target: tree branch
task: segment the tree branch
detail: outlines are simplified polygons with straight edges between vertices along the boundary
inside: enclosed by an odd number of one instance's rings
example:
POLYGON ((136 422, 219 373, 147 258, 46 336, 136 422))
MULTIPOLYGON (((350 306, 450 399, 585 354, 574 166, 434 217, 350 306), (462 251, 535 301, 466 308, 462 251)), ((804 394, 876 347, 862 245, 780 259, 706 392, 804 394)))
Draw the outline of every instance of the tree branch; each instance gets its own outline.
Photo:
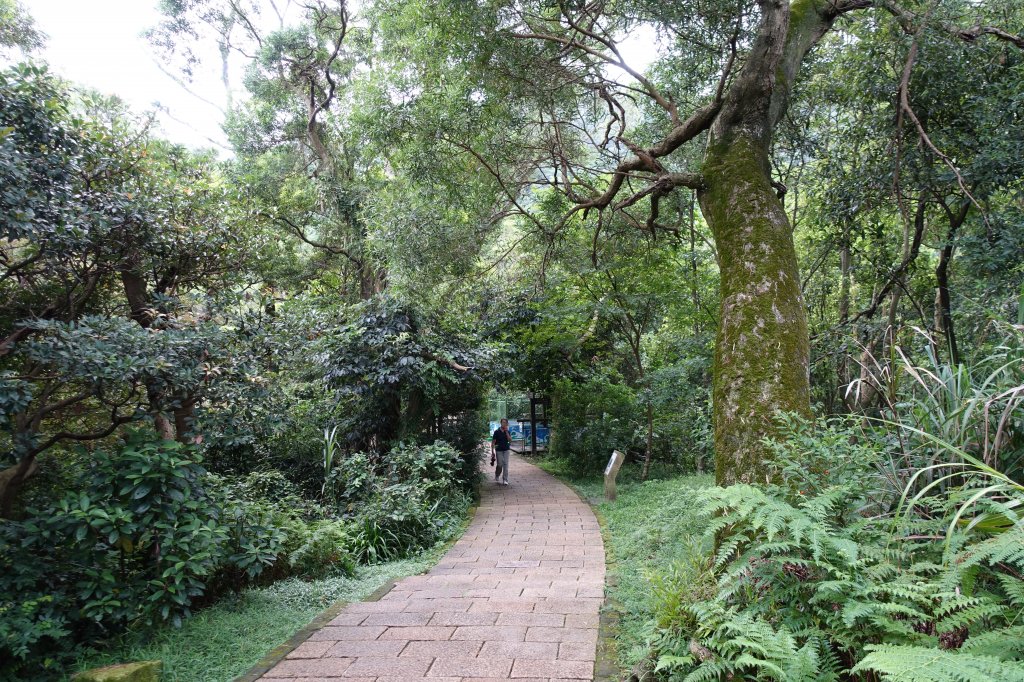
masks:
POLYGON ((60 431, 33 448, 28 456, 34 456, 48 449, 57 443, 64 440, 83 441, 99 440, 112 434, 118 427, 135 419, 135 414, 123 415, 118 414, 118 409, 116 406, 111 413, 111 423, 105 428, 92 432, 80 433, 65 431, 60 431))
POLYGON ((464 366, 454 361, 437 355, 429 351, 423 351, 424 357, 445 365, 459 372, 466 372, 471 370, 471 367, 464 366))
POLYGON ((354 265, 361 268, 363 263, 362 259, 356 257, 349 251, 345 248, 316 241, 308 237, 302 228, 291 220, 286 217, 275 214, 272 218, 286 225, 300 240, 309 245, 336 255, 340 255, 346 258, 354 265))
MULTIPOLYGON (((990 35, 998 39, 1012 44, 1019 48, 1024 49, 1024 37, 1013 34, 999 27, 987 25, 977 24, 969 28, 963 28, 948 22, 937 22, 934 26, 951 36, 967 42, 972 42, 985 35, 990 35)), ((915 36, 928 21, 928 16, 922 17, 905 9, 891 0, 874 0, 874 4, 892 14, 906 33, 915 36)))
POLYGON ((893 270, 884 286, 877 292, 869 306, 855 315, 847 323, 852 323, 864 317, 870 317, 875 313, 882 302, 898 281, 916 259, 920 249, 925 225, 926 204, 922 197, 919 201, 914 219, 914 232, 909 253, 897 267, 893 270))
POLYGON ((899 99, 901 111, 910 119, 916 129, 921 140, 953 173, 961 190, 979 210, 984 218, 986 212, 967 187, 962 174, 954 162, 934 144, 910 104, 909 97, 909 83, 913 65, 915 62, 919 47, 920 27, 919 32, 914 35, 903 70, 899 87, 899 99))
MULTIPOLYGON (((646 171, 654 173, 663 173, 663 169, 656 163, 657 159, 668 155, 709 127, 720 109, 721 102, 714 101, 700 108, 681 124, 677 126, 659 143, 645 150, 638 150, 635 156, 620 163, 614 171, 609 187, 600 195, 579 204, 571 210, 569 215, 581 210, 586 214, 592 208, 602 209, 607 207, 615 198, 629 174, 636 171, 646 171)), ((683 174, 668 174, 680 180, 683 174)), ((682 182, 679 185, 691 186, 682 182)), ((693 179, 699 176, 688 176, 693 179)))

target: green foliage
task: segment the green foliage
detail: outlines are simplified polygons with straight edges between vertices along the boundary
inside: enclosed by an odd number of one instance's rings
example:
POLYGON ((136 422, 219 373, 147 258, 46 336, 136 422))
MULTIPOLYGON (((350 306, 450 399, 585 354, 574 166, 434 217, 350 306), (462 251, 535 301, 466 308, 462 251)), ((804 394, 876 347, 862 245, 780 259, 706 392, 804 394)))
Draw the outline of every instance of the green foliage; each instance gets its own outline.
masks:
MULTIPOLYGON (((457 531, 477 470, 478 406, 495 346, 485 346, 458 308, 441 315, 435 300, 402 299, 387 286, 411 270, 395 265, 393 277, 370 245, 386 215, 370 226, 364 207, 385 205, 370 192, 387 184, 379 168, 358 161, 367 141, 324 101, 315 125, 309 125, 306 98, 294 88, 347 89, 366 43, 356 28, 342 47, 335 24, 348 14, 310 5, 297 25, 269 32, 247 71, 251 99, 234 111, 229 129, 240 153, 225 163, 154 138, 148 119, 133 115, 120 101, 82 92, 34 64, 11 67, 0 73, 0 435, 0 515, 7 517, 0 538, 2 657, 15 656, 19 670, 55 665, 78 645, 106 640, 127 628, 140 634, 178 623, 227 592, 293 575, 309 578, 350 574, 358 562, 410 555, 457 531), (172 443, 125 434, 133 421, 151 425, 172 443), (319 436, 324 428, 336 428, 326 454, 319 436), (68 442, 92 442, 72 455, 68 442), (459 448, 430 444, 445 437, 459 448)), ((166 4, 174 19, 168 33, 237 28, 231 46, 260 38, 239 33, 250 7, 212 2, 166 4)), ((0 5, 0 47, 38 43, 20 3, 0 5)))
POLYGON ((882 679, 894 682, 1019 682, 1024 679, 1024 664, 1001 660, 995 657, 906 646, 882 646, 870 647, 870 652, 852 671, 856 673, 870 671, 880 674, 882 679))
POLYGON ((693 608, 693 612, 705 625, 696 629, 708 640, 722 645, 709 649, 700 644, 690 646, 690 654, 661 656, 654 671, 684 667, 704 657, 708 657, 699 667, 684 678, 688 682, 701 682, 741 676, 752 679, 785 682, 800 680, 839 680, 831 660, 822 660, 818 641, 811 639, 801 646, 788 630, 777 630, 768 622, 744 613, 722 612, 713 603, 707 608, 693 608))
MULTIPOLYGON (((1014 644, 1021 605, 1022 531, 1018 526, 989 537, 956 523, 948 546, 945 531, 964 501, 987 489, 970 479, 941 493, 919 498, 913 514, 878 513, 897 506, 901 490, 880 484, 885 445, 857 435, 857 429, 838 423, 813 428, 800 420, 789 419, 786 440, 773 446, 779 483, 762 488, 742 485, 709 489, 699 496, 708 541, 715 541, 714 564, 717 586, 710 598, 678 598, 679 590, 661 590, 661 599, 669 604, 651 641, 658 652, 658 669, 689 680, 718 679, 724 675, 769 679, 861 679, 872 670, 889 679, 1020 679, 1019 647, 1014 644)), ((1004 489, 1018 505, 1020 490, 1004 489)))
POLYGON ((614 383, 603 377, 596 377, 585 382, 576 383, 566 380, 556 383, 552 399, 554 417, 552 422, 553 440, 549 456, 566 460, 575 473, 588 473, 602 470, 614 449, 629 452, 636 444, 636 435, 642 421, 642 415, 633 390, 621 383, 614 383))
POLYGON ((797 415, 782 414, 778 417, 785 439, 769 443, 773 453, 773 483, 784 491, 788 499, 797 499, 801 496, 817 495, 827 489, 843 489, 868 498, 894 494, 893 490, 876 471, 876 466, 881 464, 883 443, 878 440, 879 435, 838 418, 813 423, 797 415))
POLYGON ((468 480, 460 478, 464 456, 447 444, 438 442, 427 446, 399 444, 378 461, 358 453, 341 460, 332 472, 331 482, 338 495, 337 500, 350 523, 348 530, 351 550, 359 561, 369 563, 392 560, 404 557, 449 537, 461 520, 469 504, 468 480))
MULTIPOLYGON (((32 656, 38 651, 44 651, 67 637, 72 632, 68 629, 69 621, 62 605, 56 603, 55 595, 35 593, 18 601, 6 600, 0 604, 0 648, 11 661, 18 661, 11 666, 20 669, 20 662, 32 656)), ((59 656, 46 655, 39 663, 42 668, 51 670, 59 661, 59 656)), ((7 538, 0 538, 0 550, 14 554, 7 538)), ((11 570, 11 578, 18 569, 5 566, 5 570, 11 570)))
MULTIPOLYGON (((700 525, 702 518, 693 503, 694 495, 714 482, 709 478, 693 476, 640 481, 641 466, 628 462, 620 471, 617 500, 613 502, 601 501, 595 508, 601 520, 608 562, 607 600, 620 619, 615 630, 615 656, 624 670, 631 669, 646 657, 651 634, 657 624, 666 626, 677 618, 679 605, 707 598, 715 593, 715 577, 711 569, 700 525)), ((600 476, 573 477, 565 460, 541 460, 542 468, 567 479, 585 499, 600 499, 603 492, 600 476)))
MULTIPOLYGON (((700 472, 711 456, 711 350, 719 311, 742 313, 745 294, 728 286, 719 302, 719 277, 752 243, 714 243, 696 203, 730 191, 756 166, 741 158, 721 184, 701 161, 703 138, 633 167, 610 203, 608 172, 640 150, 665 148, 666 136, 721 88, 729 114, 763 60, 749 58, 763 13, 720 3, 486 3, 373 0, 354 22, 345 3, 293 4, 285 18, 235 0, 167 0, 153 41, 192 68, 206 48, 244 69, 247 98, 225 104, 234 157, 222 163, 153 138, 148 121, 111 99, 78 91, 37 65, 14 66, 0 73, 0 511, 16 519, 0 535, 5 646, 22 658, 62 637, 79 642, 166 614, 252 581, 347 572, 353 563, 405 555, 451 532, 477 470, 478 408, 488 382, 555 394, 553 453, 574 472, 599 472, 612 448, 700 472), (108 461, 131 422, 148 423, 191 446, 146 445, 126 468, 154 485, 122 490, 108 461), (657 60, 634 73, 607 74, 616 41, 657 34, 657 60), (185 460, 199 449, 214 476, 168 462, 174 447, 185 460), (154 604, 129 605, 115 589, 151 594, 154 604), (76 612, 78 583, 87 587, 92 619, 76 612), (43 590, 36 566, 54 566, 55 588, 43 590), (166 477, 185 502, 156 500, 166 477), (674 185, 690 172, 704 175, 693 192, 674 185), (93 449, 73 456, 67 443, 94 440, 93 449), (143 475, 144 458, 164 463, 143 475)), ((894 646, 939 651, 946 657, 1017 658, 1008 604, 1018 604, 1021 447, 1021 346, 988 322, 1023 319, 1021 53, 985 25, 1020 35, 1022 15, 1014 2, 943 0, 897 17, 853 3, 808 53, 765 77, 789 108, 781 117, 757 158, 782 192, 803 269, 790 298, 811 316, 813 397, 825 412, 855 412, 891 422, 871 432, 830 423, 824 429, 784 418, 785 442, 760 444, 749 422, 727 434, 774 458, 765 487, 708 493, 705 516, 695 518, 690 488, 661 484, 633 489, 614 522, 638 555, 662 561, 657 571, 636 558, 617 590, 634 614, 655 620, 664 673, 829 679, 866 660, 863 676, 886 675, 894 646), (707 524, 720 544, 711 558, 689 528, 707 524), (921 338, 886 328, 909 322, 927 328, 921 338), (912 39, 916 60, 895 97, 912 39)), ((18 0, 0 0, 0 47, 35 48, 42 39, 18 0)), ((805 36, 816 2, 793 2, 789 36, 805 36)), ((753 344, 752 367, 778 351, 753 344)), ((784 377, 796 358, 780 357, 770 371, 784 377)))
POLYGON ((890 408, 910 442, 911 455, 919 461, 930 463, 942 460, 950 448, 965 451, 968 455, 1012 476, 1024 471, 1024 438, 1020 436, 1024 423, 1020 408, 1024 384, 1024 330, 1007 324, 993 323, 989 329, 996 339, 991 348, 974 359, 971 365, 943 362, 929 345, 926 352, 927 363, 917 364, 900 351, 899 371, 892 379, 893 387, 886 387, 888 393, 894 393, 902 400, 890 408))
POLYGON ((67 443, 101 440, 115 434, 123 424, 149 419, 163 435, 182 439, 202 421, 243 399, 254 400, 263 387, 256 363, 238 347, 245 345, 234 291, 258 259, 265 242, 247 215, 243 190, 226 186, 220 166, 208 155, 192 153, 151 137, 148 124, 132 115, 119 101, 80 93, 39 66, 25 63, 0 72, 0 118, 9 126, 0 140, 0 224, 3 258, 0 268, 0 465, 18 467, 0 479, 0 512, 11 516, 21 487, 37 472, 37 455, 67 443))
MULTIPOLYGON (((686 268, 684 277, 679 275, 690 259, 701 259, 693 244, 688 252, 678 243, 660 245, 640 236, 619 236, 614 243, 595 245, 589 230, 572 231, 565 239, 576 247, 548 277, 545 295, 528 298, 523 293, 489 306, 488 323, 493 315, 496 331, 515 348, 515 386, 551 394, 558 404, 552 409, 554 421, 562 420, 569 430, 554 428, 554 454, 576 461, 601 439, 587 440, 586 420, 617 419, 618 424, 594 423, 592 428, 615 433, 596 459, 605 459, 613 447, 653 462, 668 463, 683 470, 702 470, 711 460, 710 396, 711 374, 710 338, 703 329, 714 324, 691 305, 710 295, 698 273, 686 268), (617 404, 602 408, 602 400, 617 404)), ((582 468, 594 463, 578 462, 582 468)))
POLYGON ((710 367, 702 353, 695 348, 696 356, 682 360, 671 357, 661 357, 662 366, 655 369, 650 376, 650 399, 654 408, 654 457, 659 461, 670 463, 685 471, 695 470, 700 474, 713 463, 713 433, 711 424, 710 367))
POLYGON ((119 451, 97 453, 84 492, 65 497, 54 510, 35 512, 37 520, 23 522, 28 548, 51 542, 66 547, 88 569, 76 582, 84 617, 98 622, 129 623, 138 619, 179 621, 188 614, 189 603, 203 592, 205 581, 217 565, 221 547, 228 542, 228 530, 216 521, 220 514, 199 481, 204 473, 192 453, 178 443, 160 443, 139 432, 119 451))
POLYGON ((288 554, 288 561, 294 574, 309 578, 323 578, 332 574, 352 575, 356 566, 356 559, 351 552, 354 543, 350 535, 348 525, 345 521, 327 520, 312 525, 306 538, 301 545, 288 554))
POLYGON ((469 503, 466 482, 459 478, 464 456, 446 444, 397 446, 378 462, 360 454, 344 459, 332 470, 343 518, 311 520, 323 512, 299 496, 297 487, 277 472, 257 472, 235 481, 206 474, 193 448, 138 432, 120 449, 96 451, 79 489, 50 509, 30 510, 23 521, 4 523, 0 537, 3 575, 0 581, 3 651, 21 666, 58 665, 74 648, 53 646, 64 637, 81 644, 129 630, 142 633, 162 623, 181 626, 197 604, 256 581, 294 575, 313 580, 353 575, 359 563, 380 563, 414 555, 457 532, 469 503))
POLYGON ((24 629, 5 633, 4 649, 21 662, 52 649, 54 639, 71 634, 67 626, 73 626, 76 640, 100 632, 115 633, 131 626, 168 622, 178 626, 191 612, 192 605, 230 577, 232 588, 257 577, 276 562, 285 536, 279 529, 265 524, 266 516, 241 501, 222 497, 207 487, 205 472, 193 450, 176 442, 159 441, 144 432, 135 432, 121 449, 96 451, 78 493, 70 493, 50 509, 29 510, 25 520, 3 524, 3 578, 0 587, 4 613, 16 614, 24 629))
POLYGON ((337 425, 328 429, 324 428, 323 449, 323 477, 324 481, 321 491, 321 495, 325 497, 335 498, 337 494, 334 488, 335 479, 331 476, 335 465, 337 450, 337 425), (332 488, 328 492, 328 485, 332 488))
POLYGON ((338 575, 317 580, 290 578, 278 581, 266 587, 253 587, 231 595, 200 611, 178 628, 164 627, 152 632, 132 631, 109 649, 101 652, 90 652, 75 668, 82 669, 129 660, 162 659, 164 678, 170 682, 222 682, 244 674, 271 650, 287 639, 322 611, 338 601, 359 601, 387 582, 424 571, 437 561, 441 547, 406 560, 357 568, 354 575, 338 575))
POLYGON ((352 449, 368 449, 373 442, 380 450, 397 439, 420 434, 435 418, 479 408, 481 390, 480 372, 493 354, 490 349, 470 346, 465 335, 445 331, 438 320, 419 320, 396 299, 383 297, 354 307, 347 322, 324 339, 319 361, 327 384, 338 391, 339 397, 349 408, 341 425, 352 449))
POLYGON ((21 3, 17 0, 0 0, 0 48, 15 47, 28 51, 42 47, 46 37, 36 26, 32 18, 21 3))

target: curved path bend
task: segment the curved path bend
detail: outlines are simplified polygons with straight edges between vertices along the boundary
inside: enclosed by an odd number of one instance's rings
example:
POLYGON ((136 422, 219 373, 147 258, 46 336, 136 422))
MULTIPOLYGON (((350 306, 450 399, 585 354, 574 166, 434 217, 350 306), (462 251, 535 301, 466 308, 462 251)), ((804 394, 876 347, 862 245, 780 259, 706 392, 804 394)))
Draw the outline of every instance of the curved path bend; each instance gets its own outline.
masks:
POLYGON ((589 506, 561 482, 523 459, 512 456, 509 487, 495 485, 487 469, 480 504, 469 528, 429 573, 403 579, 380 601, 349 604, 333 621, 315 633, 263 676, 267 680, 336 680, 388 682, 395 680, 471 681, 502 680, 593 680, 599 613, 604 594, 605 557, 599 526, 589 506))

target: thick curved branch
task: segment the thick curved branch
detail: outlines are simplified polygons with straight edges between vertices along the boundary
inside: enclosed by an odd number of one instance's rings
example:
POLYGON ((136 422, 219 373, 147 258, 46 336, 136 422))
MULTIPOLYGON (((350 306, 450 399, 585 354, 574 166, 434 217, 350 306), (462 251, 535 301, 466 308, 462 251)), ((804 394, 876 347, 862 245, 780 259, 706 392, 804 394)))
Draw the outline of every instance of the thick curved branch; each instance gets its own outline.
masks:
POLYGON ((112 434, 122 425, 135 420, 135 413, 124 415, 120 414, 116 406, 111 413, 110 424, 106 427, 96 431, 83 433, 79 432, 63 431, 57 433, 33 448, 30 452, 31 457, 41 453, 59 442, 67 440, 81 442, 102 439, 112 434))
POLYGON ((426 358, 447 366, 459 372, 466 372, 471 370, 471 368, 460 364, 454 361, 437 355, 429 351, 424 351, 422 355, 426 358))
POLYGON ((700 174, 665 173, 654 178, 654 182, 645 188, 613 206, 613 210, 619 210, 633 205, 647 196, 662 197, 666 195, 673 189, 680 187, 685 187, 696 190, 703 189, 703 178, 700 174))
MULTIPOLYGON (((348 22, 348 14, 345 0, 339 0, 338 17, 340 25, 327 28, 338 33, 333 40, 330 54, 324 63, 317 68, 322 71, 327 84, 326 89, 320 87, 312 70, 313 64, 295 64, 303 74, 307 82, 308 88, 307 117, 306 128, 310 143, 326 171, 334 173, 334 164, 331 155, 323 141, 318 126, 318 116, 328 108, 335 99, 337 84, 331 72, 332 67, 340 54, 343 42, 347 34, 348 22), (318 100, 318 93, 324 90, 323 97, 318 100)), ((331 14, 321 2, 314 11, 316 15, 314 20, 317 28, 323 28, 331 14)), ((302 59, 307 62, 313 60, 314 52, 312 51, 302 59)))
MULTIPOLYGON (((621 162, 613 172, 609 187, 600 195, 578 205, 571 210, 570 215, 581 210, 585 212, 595 208, 600 210, 609 206, 621 189, 624 182, 635 171, 645 171, 655 173, 665 173, 656 160, 668 155, 709 127, 717 114, 721 106, 721 102, 711 102, 695 112, 685 121, 676 127, 659 143, 645 150, 639 150, 635 156, 621 162)), ((699 183, 699 176, 679 174, 666 174, 662 176, 678 182, 678 186, 695 186, 687 183, 699 183)))
MULTIPOLYGON (((316 105, 311 115, 311 119, 315 119, 316 115, 325 110, 333 100, 336 91, 337 85, 331 73, 331 67, 339 56, 343 42, 347 34, 348 22, 348 15, 344 0, 339 3, 340 7, 338 14, 340 23, 339 27, 333 27, 337 34, 331 53, 323 67, 324 76, 328 84, 328 89, 322 102, 316 105)), ((323 15, 318 18, 318 24, 325 22, 327 14, 325 10, 323 15)))
MULTIPOLYGON (((6 337, 0 340, 0 358, 13 351, 15 345, 23 339, 36 331, 33 327, 23 326, 15 330, 6 337)), ((49 306, 40 316, 41 319, 46 319, 51 316, 56 309, 56 306, 49 306)))
POLYGON ((309 238, 301 227, 291 220, 284 216, 276 215, 272 218, 282 223, 303 242, 314 247, 328 252, 335 255, 340 255, 346 258, 355 266, 361 268, 363 264, 362 259, 355 256, 348 250, 342 247, 324 243, 309 238))
POLYGON ((59 401, 42 407, 27 419, 34 430, 38 430, 43 420, 48 415, 61 410, 77 403, 84 401, 93 396, 93 391, 87 391, 69 397, 59 401))
MULTIPOLYGON (((61 317, 70 318, 83 306, 98 286, 101 279, 100 273, 94 272, 88 276, 81 291, 76 295, 68 294, 63 303, 59 302, 52 303, 32 318, 37 320, 54 319, 61 317)), ((0 358, 12 352, 17 343, 38 330, 23 322, 23 326, 17 328, 7 336, 0 339, 0 358)))

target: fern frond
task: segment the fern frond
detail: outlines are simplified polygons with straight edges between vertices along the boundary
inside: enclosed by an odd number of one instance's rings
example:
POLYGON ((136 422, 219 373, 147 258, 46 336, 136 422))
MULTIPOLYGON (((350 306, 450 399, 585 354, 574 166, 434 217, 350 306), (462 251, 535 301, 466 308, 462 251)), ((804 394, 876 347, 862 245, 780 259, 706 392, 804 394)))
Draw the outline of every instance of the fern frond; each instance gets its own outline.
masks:
POLYGON ((710 661, 704 663, 684 678, 684 682, 717 682, 724 679, 731 675, 734 669, 730 662, 719 659, 718 660, 710 661))
POLYGON ((894 682, 1024 682, 1024 665, 1014 662, 1003 661, 995 657, 921 647, 880 645, 868 647, 871 652, 852 669, 853 673, 872 671, 880 674, 882 679, 894 682))
POLYGON ((941 595, 943 601, 935 611, 936 620, 935 627, 937 632, 945 632, 965 628, 983 620, 1001 617, 1005 612, 1005 606, 986 597, 966 597, 959 594, 941 595))
POLYGON ((1001 616, 1006 611, 1000 604, 988 602, 959 611, 937 622, 935 626, 937 632, 945 632, 968 627, 988 619, 993 619, 1001 616))
POLYGON ((1024 579, 1018 578, 1014 576, 1005 574, 1000 574, 998 578, 1006 594, 1008 599, 1013 606, 1024 609, 1024 579))
POLYGON ((886 615, 890 620, 894 615, 909 621, 922 621, 928 619, 928 614, 922 611, 902 604, 882 602, 864 602, 850 601, 841 609, 842 619, 847 627, 851 628, 863 621, 869 621, 878 626, 886 615))
POLYGON ((975 565, 986 564, 990 565, 1001 563, 1024 569, 1024 528, 1015 527, 1014 529, 996 535, 991 538, 972 545, 958 556, 960 570, 975 565))
POLYGON ((1018 625, 971 635, 964 643, 962 650, 977 655, 985 655, 1007 660, 1014 660, 1024 658, 1024 625, 1018 625))

